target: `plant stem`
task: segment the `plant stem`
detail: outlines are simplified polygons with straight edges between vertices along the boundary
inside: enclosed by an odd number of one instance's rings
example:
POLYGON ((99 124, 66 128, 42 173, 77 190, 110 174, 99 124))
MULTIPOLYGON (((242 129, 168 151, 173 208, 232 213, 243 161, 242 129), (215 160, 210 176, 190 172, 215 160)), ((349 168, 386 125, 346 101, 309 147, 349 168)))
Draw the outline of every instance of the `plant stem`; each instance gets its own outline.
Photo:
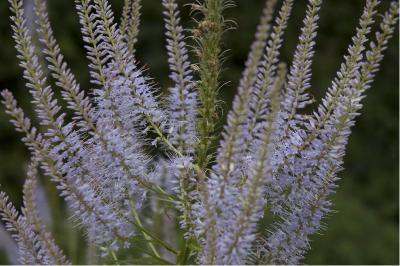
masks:
MULTIPOLYGON (((148 244, 150 248, 154 254, 157 258, 160 258, 160 256, 158 252, 154 246, 153 243, 149 242, 148 243, 148 244)), ((139 217, 135 209, 132 210, 135 219, 137 223, 140 227, 144 227, 143 226, 139 217)), ((143 231, 142 232, 143 234, 145 239, 149 241, 151 240, 151 237, 143 231)))
POLYGON ((120 265, 119 262, 118 258, 115 253, 116 252, 112 251, 111 254, 114 261, 116 265, 120 265))
MULTIPOLYGON (((162 240, 160 239, 143 227, 143 225, 134 207, 134 204, 131 200, 130 203, 132 207, 132 213, 136 221, 137 222, 132 222, 131 220, 131 223, 142 232, 146 240, 149 241, 153 240, 162 246, 167 250, 175 254, 179 253, 162 240)), ((156 256, 157 258, 161 258, 159 254, 152 243, 148 243, 153 252, 156 256)))

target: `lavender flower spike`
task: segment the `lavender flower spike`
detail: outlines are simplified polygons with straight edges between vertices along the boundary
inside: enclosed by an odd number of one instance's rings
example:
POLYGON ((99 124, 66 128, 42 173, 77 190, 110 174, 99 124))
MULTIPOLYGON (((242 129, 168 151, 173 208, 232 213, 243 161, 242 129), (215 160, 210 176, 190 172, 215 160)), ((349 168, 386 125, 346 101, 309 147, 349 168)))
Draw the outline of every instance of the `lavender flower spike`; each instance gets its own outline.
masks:
POLYGON ((224 80, 225 48, 228 44, 223 34, 235 25, 225 17, 225 9, 235 7, 233 0, 193 0, 188 13, 178 5, 179 0, 162 0, 165 38, 170 84, 165 87, 155 79, 148 66, 142 62, 141 45, 137 45, 142 7, 154 1, 125 0, 120 21, 116 23, 117 11, 108 0, 74 0, 82 35, 90 79, 90 86, 78 82, 58 43, 50 21, 52 9, 47 10, 47 0, 33 0, 33 10, 21 0, 8 0, 11 12, 11 26, 18 57, 38 122, 26 116, 9 90, 1 91, 2 103, 16 131, 20 133, 31 157, 23 190, 23 205, 20 211, 15 208, 5 193, 0 191, 0 218, 16 244, 20 264, 150 264, 185 265, 302 264, 307 253, 312 247, 311 237, 325 228, 325 218, 332 213, 333 203, 330 197, 337 189, 351 131, 362 108, 362 100, 372 85, 398 21, 399 4, 393 0, 385 14, 377 16, 380 0, 367 0, 344 59, 322 100, 311 113, 307 107, 315 100, 311 97, 314 58, 323 0, 308 0, 291 64, 282 61, 281 48, 286 51, 285 32, 289 28, 292 11, 298 7, 294 0, 265 0, 260 19, 230 110, 223 122, 223 105, 219 92, 235 80, 224 80), (43 183, 51 194, 51 203, 55 205, 53 227, 45 225, 38 208, 36 187, 43 183), (187 14, 193 18, 192 30, 184 23, 187 14), (35 14, 37 23, 29 23, 25 14, 35 14), (60 231, 75 238, 60 237, 60 231), (79 247, 78 253, 67 247, 79 247), (374 22, 381 18, 380 24, 375 27, 374 22), (55 200, 58 195, 65 204, 55 200))

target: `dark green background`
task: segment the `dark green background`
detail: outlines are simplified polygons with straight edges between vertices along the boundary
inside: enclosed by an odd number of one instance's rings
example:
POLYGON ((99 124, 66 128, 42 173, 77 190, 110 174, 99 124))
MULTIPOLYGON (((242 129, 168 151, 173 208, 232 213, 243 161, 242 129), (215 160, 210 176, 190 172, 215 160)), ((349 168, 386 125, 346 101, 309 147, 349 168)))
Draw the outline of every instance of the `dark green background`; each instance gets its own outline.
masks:
MULTIPOLYGON (((367 92, 368 97, 364 101, 364 108, 351 137, 345 161, 345 171, 340 174, 342 178, 337 194, 333 196, 336 212, 326 219, 327 229, 320 235, 313 237, 312 248, 305 262, 309 264, 399 264, 398 225, 398 180, 399 168, 398 146, 399 70, 398 57, 399 37, 396 30, 396 34, 390 44, 381 69, 371 90, 367 92)), ((365 1, 355 0, 325 0, 321 10, 321 19, 314 64, 311 91, 317 99, 322 96, 336 72, 353 34, 365 1)), ((224 41, 225 48, 230 50, 227 54, 223 79, 232 81, 221 90, 221 95, 226 102, 223 106, 228 109, 236 87, 263 5, 263 0, 238 0, 237 6, 227 11, 227 17, 236 21, 237 28, 228 32, 224 41)), ((160 0, 143 0, 144 8, 138 46, 138 57, 141 63, 150 69, 150 74, 162 85, 167 83, 167 70, 160 0)), ((79 31, 78 19, 71 0, 50 0, 50 16, 53 23, 56 36, 67 59, 80 82, 88 89, 88 73, 79 31)), ((21 191, 28 154, 26 149, 19 140, 20 136, 14 132, 2 108, 0 112, 0 177, 1 189, 7 191, 16 204, 20 203, 21 191)), ((30 97, 23 83, 21 71, 17 65, 9 26, 7 1, 0 0, 0 88, 8 88, 17 94, 18 99, 28 114, 32 114, 32 108, 29 103, 30 97)), ((282 59, 290 64, 304 14, 306 1, 300 0, 295 2, 294 11, 285 39, 285 44, 282 50, 282 59)), ((183 12, 186 27, 192 27, 194 23, 187 16, 190 7, 184 7, 183 12)), ((122 0, 114 0, 114 10, 119 16, 121 8, 122 0)), ((381 12, 388 6, 389 1, 384 0, 380 7, 381 12)), ((65 236, 56 235, 57 239, 63 240, 65 236)), ((5 258, 0 255, 0 262, 6 262, 5 258)), ((178 1, 183 5, 190 1, 178 1)))

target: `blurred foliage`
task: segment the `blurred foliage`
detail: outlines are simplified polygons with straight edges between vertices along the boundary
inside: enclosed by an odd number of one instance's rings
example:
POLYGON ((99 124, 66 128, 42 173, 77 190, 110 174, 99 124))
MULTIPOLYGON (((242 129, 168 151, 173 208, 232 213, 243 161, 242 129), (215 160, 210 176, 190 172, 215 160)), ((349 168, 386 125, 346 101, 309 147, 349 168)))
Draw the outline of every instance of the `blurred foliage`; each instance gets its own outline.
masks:
MULTIPOLYGON (((399 264, 398 226, 399 160, 399 91, 398 34, 396 34, 390 44, 381 69, 371 90, 367 92, 368 97, 364 101, 364 108, 351 137, 345 162, 345 171, 341 174, 342 180, 337 194, 332 198, 335 203, 335 212, 325 220, 327 229, 312 238, 312 248, 305 262, 309 264, 399 264)), ((338 68, 352 36, 364 3, 362 0, 325 0, 321 12, 321 18, 313 72, 311 93, 318 99, 322 96, 338 68)), ((233 97, 264 1, 260 0, 236 0, 237 6, 227 11, 227 17, 234 20, 234 29, 227 32, 224 42, 227 52, 223 78, 232 81, 221 89, 221 97, 225 115, 233 97)), ((144 1, 143 14, 138 46, 138 59, 161 86, 168 83, 160 1, 149 1, 144 1)), ((78 19, 72 1, 50 1, 50 15, 56 36, 65 55, 79 81, 88 89, 88 71, 79 31, 78 19)), ((20 205, 21 199, 21 190, 28 158, 28 152, 20 140, 20 135, 15 133, 2 109, 0 115, 0 182, 15 204, 20 205)), ((29 95, 24 85, 21 71, 17 64, 9 26, 7 1, 3 0, 0 5, 0 88, 8 88, 16 93, 18 99, 28 114, 33 113, 29 95)), ((52 227, 58 240, 75 263, 95 262, 92 258, 84 259, 84 255, 78 244, 83 233, 73 227, 72 219, 63 219, 63 202, 55 196, 54 186, 44 178, 45 189, 49 194, 51 212, 56 221, 52 227)), ((306 1, 302 0, 295 3, 294 10, 282 52, 282 59, 290 64, 304 13, 306 1)), ((195 23, 189 18, 190 7, 184 6, 183 11, 185 26, 190 29, 195 23)), ((123 0, 112 0, 116 13, 120 13, 123 0)), ((389 5, 389 0, 382 0, 381 11, 389 5)), ((0 263, 7 263, 6 259, 0 251, 0 263)), ((179 1, 183 5, 191 1, 179 1)))

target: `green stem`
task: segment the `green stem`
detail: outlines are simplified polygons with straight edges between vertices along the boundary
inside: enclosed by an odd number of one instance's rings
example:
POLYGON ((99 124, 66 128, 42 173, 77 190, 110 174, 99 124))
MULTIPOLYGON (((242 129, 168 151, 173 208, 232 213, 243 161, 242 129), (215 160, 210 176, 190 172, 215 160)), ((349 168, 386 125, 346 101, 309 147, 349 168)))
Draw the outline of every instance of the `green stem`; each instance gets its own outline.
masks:
POLYGON ((147 121, 149 122, 154 131, 162 141, 163 142, 167 145, 170 150, 180 157, 183 157, 183 154, 171 143, 163 133, 159 127, 154 123, 150 117, 146 116, 147 121))
MULTIPOLYGON (((154 254, 157 258, 160 258, 160 256, 158 252, 154 246, 153 243, 150 242, 151 239, 151 238, 146 232, 142 231, 143 234, 145 239, 148 241, 149 241, 148 244, 150 248, 154 254)), ((143 227, 142 223, 135 209, 132 210, 135 219, 137 223, 140 227, 143 227)))
MULTIPOLYGON (((161 131, 158 126, 154 124, 155 123, 150 120, 148 120, 150 124, 155 132, 159 137, 170 149, 172 151, 177 155, 180 157, 181 157, 185 156, 178 150, 174 147, 174 146, 161 131)), ((202 169, 199 164, 193 163, 191 163, 191 165, 196 172, 200 175, 201 173, 201 176, 205 176, 205 175, 202 169)))
POLYGON ((134 223, 133 221, 133 225, 150 237, 153 241, 159 244, 167 250, 176 255, 178 254, 178 251, 177 251, 169 245, 162 240, 158 238, 158 237, 154 235, 142 226, 141 227, 138 223, 134 223))
POLYGON ((114 261, 116 265, 120 265, 119 262, 118 258, 115 253, 116 252, 112 251, 111 254, 114 261))
MULTIPOLYGON (((143 227, 143 225, 134 207, 134 203, 131 201, 130 203, 132 207, 132 213, 136 221, 137 222, 131 222, 134 226, 138 228, 143 234, 147 242, 152 240, 164 247, 164 248, 172 253, 177 254, 178 254, 178 252, 162 240, 153 234, 143 227)), ((161 258, 159 254, 152 243, 149 243, 149 245, 156 257, 161 258)))

